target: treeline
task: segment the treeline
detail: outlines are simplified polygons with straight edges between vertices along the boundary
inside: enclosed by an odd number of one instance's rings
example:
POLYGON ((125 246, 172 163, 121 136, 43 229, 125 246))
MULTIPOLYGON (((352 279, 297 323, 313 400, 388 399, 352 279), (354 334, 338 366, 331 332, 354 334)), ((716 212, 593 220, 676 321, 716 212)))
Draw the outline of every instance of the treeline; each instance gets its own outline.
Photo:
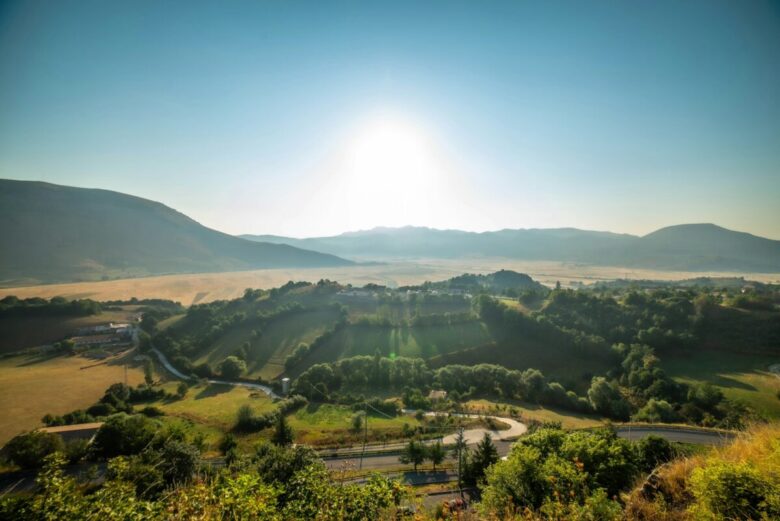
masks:
POLYGON ((630 345, 620 344, 613 347, 623 358, 620 368, 619 375, 611 385, 617 389, 616 383, 628 391, 626 398, 613 392, 611 400, 603 401, 602 408, 614 410, 619 408, 621 417, 626 417, 632 409, 636 412, 632 416, 633 421, 654 422, 687 422, 712 427, 719 427, 729 429, 742 429, 750 423, 759 419, 755 412, 744 404, 727 400, 721 391, 710 383, 690 384, 679 383, 668 377, 660 367, 660 362, 652 348, 646 345, 634 344, 630 345))
POLYGON ((263 331, 271 322, 301 313, 325 309, 335 310, 338 315, 335 327, 342 327, 346 320, 347 310, 337 303, 306 307, 297 302, 285 303, 271 309, 264 309, 251 313, 240 310, 241 299, 229 301, 218 301, 190 307, 182 322, 175 327, 156 334, 153 338, 153 344, 167 356, 173 365, 182 372, 202 377, 213 377, 213 369, 207 364, 194 365, 191 360, 200 352, 209 347, 231 329, 240 325, 251 326, 250 341, 242 346, 238 346, 235 355, 245 360, 254 344, 262 337, 263 331))
POLYGON ((419 396, 434 388, 448 391, 452 400, 456 401, 477 395, 488 395, 520 399, 532 402, 558 406, 582 412, 592 411, 591 405, 585 398, 577 396, 573 391, 567 391, 560 383, 548 381, 540 371, 533 369, 523 371, 511 370, 499 365, 481 364, 474 366, 450 365, 434 370, 430 369, 423 359, 399 357, 394 359, 382 357, 357 356, 330 363, 316 364, 305 371, 295 382, 295 391, 313 400, 339 399, 339 394, 363 388, 400 390, 417 389, 418 393, 405 391, 404 395, 414 404, 414 396, 419 396))
POLYGON ((491 327, 496 335, 503 336, 508 339, 519 337, 534 339, 543 345, 552 345, 572 349, 584 354, 602 358, 610 356, 609 345, 603 337, 570 326, 557 324, 544 314, 536 314, 529 316, 509 308, 502 303, 486 295, 481 295, 474 301, 474 306, 481 320, 491 327))
POLYGON ((347 324, 347 314, 345 309, 341 306, 339 318, 333 326, 314 339, 310 344, 302 343, 297 346, 285 359, 284 364, 285 370, 289 370, 302 361, 313 352, 318 350, 332 340, 347 324))
POLYGON ((183 311, 185 309, 179 302, 166 299, 152 298, 146 298, 140 299, 136 297, 131 297, 133 298, 122 300, 113 300, 101 301, 101 303, 107 306, 123 306, 127 305, 148 306, 159 308, 164 308, 179 312, 183 311))
POLYGON ((69 300, 62 297, 54 297, 48 300, 43 298, 36 297, 24 299, 20 299, 15 296, 7 296, 0 300, 0 317, 33 317, 56 316, 86 316, 98 314, 103 310, 100 303, 89 299, 69 300))
POLYGON ((622 303, 610 295, 598 294, 586 291, 556 290, 551 293, 544 306, 535 316, 565 330, 600 339, 607 345, 618 343, 644 343, 660 350, 689 348, 696 343, 695 326, 697 311, 691 292, 676 292, 662 289, 652 293, 629 292, 625 294, 622 303))
POLYGON ((304 396, 298 395, 294 395, 279 401, 275 410, 256 416, 249 405, 244 405, 239 408, 235 428, 236 432, 256 432, 270 427, 277 422, 279 415, 287 415, 307 405, 308 401, 304 396))
MULTIPOLYGON (((94 404, 86 409, 79 409, 63 415, 46 414, 41 421, 48 426, 55 426, 94 422, 100 419, 120 412, 130 414, 134 413, 134 404, 162 399, 164 398, 171 399, 181 398, 186 391, 186 384, 184 384, 184 392, 180 391, 178 395, 173 395, 160 388, 155 388, 145 384, 141 384, 136 387, 128 386, 122 383, 116 383, 108 387, 101 398, 94 404)), ((153 416, 157 415, 155 411, 147 410, 148 415, 153 416)))

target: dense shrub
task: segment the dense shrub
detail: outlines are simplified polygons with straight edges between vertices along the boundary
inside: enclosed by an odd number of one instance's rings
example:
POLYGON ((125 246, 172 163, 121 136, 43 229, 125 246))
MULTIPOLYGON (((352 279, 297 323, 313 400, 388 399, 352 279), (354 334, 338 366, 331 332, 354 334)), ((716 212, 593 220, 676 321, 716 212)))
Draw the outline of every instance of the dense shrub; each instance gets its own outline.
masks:
POLYGON ((147 447, 154 437, 159 425, 145 416, 141 415, 131 416, 121 413, 110 417, 105 421, 96 434, 91 449, 92 453, 98 457, 109 458, 121 455, 128 455, 137 454, 147 447))
POLYGON ((221 375, 225 378, 232 379, 240 377, 247 369, 246 362, 243 360, 235 356, 228 356, 220 363, 218 368, 221 375))
POLYGON ((4 449, 9 460, 23 468, 37 468, 43 465, 45 457, 57 451, 64 451, 65 447, 61 437, 56 434, 48 433, 41 431, 33 431, 28 433, 18 435, 9 441, 6 445, 4 449))

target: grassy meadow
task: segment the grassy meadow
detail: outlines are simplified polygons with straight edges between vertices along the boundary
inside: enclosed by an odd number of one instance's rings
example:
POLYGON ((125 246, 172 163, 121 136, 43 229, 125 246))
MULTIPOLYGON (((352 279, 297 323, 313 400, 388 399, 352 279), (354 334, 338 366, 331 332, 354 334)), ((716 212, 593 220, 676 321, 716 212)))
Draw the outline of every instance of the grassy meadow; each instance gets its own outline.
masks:
MULTIPOLYGON (((176 426, 187 432, 197 433, 203 436, 207 446, 207 455, 217 455, 218 444, 222 437, 234 427, 239 408, 244 405, 249 405, 255 414, 262 414, 274 410, 276 406, 268 396, 261 392, 251 390, 243 387, 207 384, 199 384, 191 387, 183 399, 163 399, 136 405, 137 410, 150 405, 156 407, 164 412, 165 416, 158 418, 165 423, 176 426)), ((258 435, 237 435, 240 446, 248 451, 257 440, 258 435)), ((167 392, 174 394, 178 385, 177 380, 161 385, 167 392)))
MULTIPOLYGON (((310 404, 288 417, 290 426, 294 429, 297 442, 317 446, 329 446, 348 443, 357 443, 363 440, 363 431, 355 432, 352 428, 352 419, 356 413, 346 406, 330 404, 310 404)), ((412 416, 400 416, 392 418, 371 414, 368 419, 369 441, 377 441, 401 438, 404 423, 414 428, 421 423, 412 416)))
POLYGON ((543 406, 515 400, 504 400, 498 401, 483 399, 468 400, 462 405, 465 409, 478 414, 486 414, 505 415, 509 412, 516 412, 519 416, 520 421, 555 422, 560 422, 564 429, 578 429, 595 427, 603 424, 602 419, 596 416, 582 414, 547 406, 543 406))
POLYGON ((699 383, 708 382, 720 388, 727 398, 744 401, 770 418, 780 419, 780 376, 769 371, 769 366, 780 362, 780 358, 771 356, 733 353, 717 351, 709 351, 685 355, 672 356, 667 354, 662 358, 662 366, 673 378, 686 383, 699 383))
POLYGON ((332 340, 313 353, 306 359, 304 367, 317 363, 332 362, 342 358, 360 355, 373 356, 378 349, 383 356, 393 357, 397 356, 430 358, 490 342, 491 338, 485 327, 481 322, 475 320, 459 324, 406 327, 387 327, 364 325, 352 325, 339 332, 332 340))
MULTIPOLYGON (((18 356, 0 359, 0 410, 4 413, 0 419, 0 444, 4 444, 15 435, 41 426, 41 419, 46 413, 64 414, 76 409, 85 408, 96 402, 111 384, 124 381, 124 366, 118 362, 101 363, 75 356, 69 357, 61 356, 46 358, 27 356, 18 356)), ((142 368, 130 366, 127 373, 129 384, 136 385, 144 381, 142 368)))

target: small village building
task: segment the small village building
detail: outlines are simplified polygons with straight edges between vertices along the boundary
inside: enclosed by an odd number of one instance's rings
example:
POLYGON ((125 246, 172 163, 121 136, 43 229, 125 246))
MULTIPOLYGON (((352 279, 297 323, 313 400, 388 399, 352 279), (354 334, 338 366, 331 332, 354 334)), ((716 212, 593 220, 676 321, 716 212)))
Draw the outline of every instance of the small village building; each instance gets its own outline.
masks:
POLYGON ((428 399, 432 401, 441 401, 446 400, 447 396, 447 391, 441 390, 431 390, 428 396, 428 399))

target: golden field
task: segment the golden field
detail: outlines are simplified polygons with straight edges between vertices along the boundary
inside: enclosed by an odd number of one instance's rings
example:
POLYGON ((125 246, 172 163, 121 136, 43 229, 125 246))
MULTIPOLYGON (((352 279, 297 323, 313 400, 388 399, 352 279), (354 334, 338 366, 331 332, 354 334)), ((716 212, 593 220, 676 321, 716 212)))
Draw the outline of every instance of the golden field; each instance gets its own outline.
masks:
MULTIPOLYGON (((79 356, 41 358, 34 356, 17 356, 0 360, 0 410, 4 412, 0 419, 0 446, 19 433, 41 426, 41 418, 48 413, 60 415, 94 404, 111 384, 124 381, 125 374, 124 365, 115 361, 100 363, 79 356)), ((144 381, 142 368, 130 366, 127 372, 129 384, 136 385, 144 381)))
POLYGON ((588 284, 617 278, 636 279, 675 280, 707 276, 715 277, 722 276, 728 277, 741 276, 763 282, 780 282, 780 274, 742 274, 714 272, 661 271, 629 268, 594 266, 545 261, 523 261, 499 258, 476 258, 453 260, 422 260, 415 262, 398 262, 330 268, 286 269, 269 269, 234 272, 167 275, 141 278, 17 287, 0 288, 0 297, 15 295, 21 298, 63 296, 67 298, 89 298, 97 300, 128 299, 132 297, 169 299, 188 305, 238 297, 248 287, 265 289, 279 286, 290 280, 315 282, 324 278, 361 286, 368 283, 397 286, 442 280, 465 273, 488 273, 503 269, 509 269, 528 274, 543 283, 552 286, 558 281, 565 286, 580 283, 588 284))

